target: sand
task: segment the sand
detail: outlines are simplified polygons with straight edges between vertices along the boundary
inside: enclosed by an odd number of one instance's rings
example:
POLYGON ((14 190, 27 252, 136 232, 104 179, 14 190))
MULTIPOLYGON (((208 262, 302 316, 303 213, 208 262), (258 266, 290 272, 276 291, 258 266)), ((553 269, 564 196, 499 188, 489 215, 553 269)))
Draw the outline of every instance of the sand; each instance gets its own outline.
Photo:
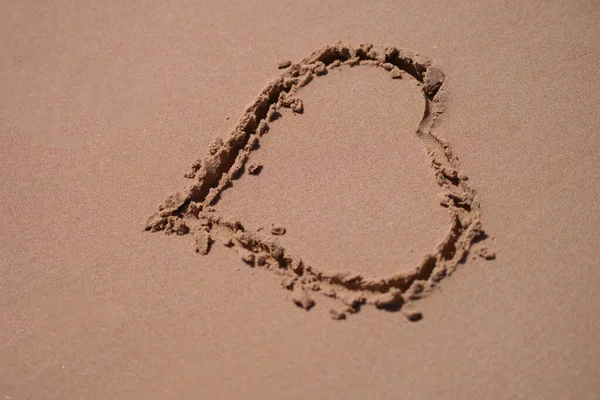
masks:
POLYGON ((439 203, 439 188, 425 148, 415 133, 422 116, 424 104, 422 92, 412 79, 399 80, 390 85, 389 72, 381 68, 365 67, 335 68, 299 92, 306 108, 302 115, 288 113, 271 124, 269 133, 261 137, 260 148, 252 152, 249 159, 264 164, 259 177, 243 175, 221 197, 216 207, 220 213, 237 217, 249 227, 267 227, 276 222, 288 228, 286 234, 278 239, 283 246, 298 254, 308 263, 330 271, 343 266, 365 276, 390 275, 417 265, 426 253, 431 251, 450 226, 450 215, 439 203), (265 206, 257 207, 247 198, 257 198, 265 206), (388 123, 382 126, 380 119, 387 119, 388 123), (371 132, 372 126, 377 126, 377 132, 371 132), (326 212, 331 209, 340 210, 336 213, 326 212), (355 109, 368 111, 356 114, 355 109))
MULTIPOLYGON (((445 110, 444 73, 426 58, 406 50, 365 44, 354 46, 339 42, 318 49, 271 82, 245 111, 231 134, 224 140, 219 136, 210 144, 206 158, 197 159, 185 177, 194 181, 189 187, 170 196, 148 220, 145 229, 152 232, 194 236, 196 252, 206 256, 215 242, 236 250, 242 260, 251 267, 261 267, 283 276, 282 287, 294 291, 293 302, 308 311, 315 303, 307 292, 309 290, 340 301, 345 308, 331 312, 336 320, 346 313, 356 313, 364 303, 388 310, 397 310, 409 301, 421 298, 468 258, 472 244, 489 238, 481 226, 480 207, 468 179, 458 168, 458 161, 450 146, 432 132, 439 117, 445 110), (251 154, 261 147, 261 137, 271 130, 271 123, 283 117, 283 110, 290 109, 293 114, 304 114, 304 102, 299 97, 303 88, 329 72, 344 68, 380 68, 388 72, 386 79, 413 79, 421 94, 421 119, 414 133, 404 134, 423 144, 441 192, 437 197, 440 205, 449 211, 449 227, 433 251, 425 254, 414 268, 384 276, 367 276, 352 268, 359 258, 338 245, 339 252, 350 253, 345 263, 331 263, 346 269, 330 271, 309 264, 275 239, 263 234, 262 227, 250 231, 241 220, 227 216, 239 211, 239 206, 231 205, 222 213, 219 203, 226 190, 234 190, 237 186, 234 182, 247 170, 250 175, 257 175, 263 164, 248 163, 251 154)), ((369 203, 371 199, 384 198, 387 202, 402 201, 395 196, 389 197, 389 184, 378 182, 369 190, 339 181, 345 172, 357 164, 378 172, 395 169, 392 162, 398 155, 385 154, 382 150, 402 146, 397 140, 387 141, 372 136, 371 125, 359 132, 362 140, 350 147, 369 154, 366 162, 351 154, 346 154, 338 147, 310 143, 310 147, 328 149, 329 158, 343 157, 337 172, 328 178, 321 170, 331 170, 330 166, 319 165, 309 158, 299 160, 285 159, 286 163, 303 172, 303 176, 294 177, 289 173, 283 178, 296 187, 303 186, 300 182, 326 180, 329 192, 337 181, 341 189, 333 191, 338 199, 345 189, 354 197, 358 190, 367 195, 362 202, 369 203), (364 147, 363 141, 376 142, 375 151, 364 147), (378 168, 370 161, 370 157, 383 161, 383 165, 378 168)), ((372 224, 377 222, 363 206, 352 209, 319 203, 321 197, 316 191, 306 190, 282 201, 281 209, 297 208, 294 203, 304 198, 308 201, 308 210, 301 214, 314 214, 313 209, 320 208, 313 220, 302 221, 301 225, 312 227, 324 220, 329 220, 326 225, 349 249, 368 250, 371 244, 382 241, 360 227, 345 228, 340 225, 349 218, 338 215, 332 219, 322 216, 324 210, 342 210, 372 224), (347 237, 353 235, 362 239, 354 244, 347 237)), ((267 194, 242 192, 243 202, 253 204, 252 213, 261 208, 270 213, 279 208, 262 204, 265 197, 279 197, 282 186, 278 185, 267 194)), ((293 153, 300 153, 298 131, 295 137, 287 138, 293 153)), ((346 116, 331 111, 315 121, 323 121, 332 117, 347 120, 346 116)), ((495 259, 494 253, 481 246, 478 253, 485 259, 495 259)), ((288 230, 284 227, 272 225, 271 235, 281 236, 288 230)), ((395 219, 385 211, 379 218, 380 223, 395 219)), ((382 246, 373 253, 391 253, 387 246, 382 246)), ((411 228, 396 230, 405 237, 411 228)), ((367 265, 376 263, 375 257, 365 259, 367 265)), ((318 242, 328 244, 329 240, 325 234, 318 242)), ((325 252, 336 253, 331 246, 326 246, 325 252)), ((366 113, 369 109, 355 105, 366 113)), ((279 70, 287 63, 279 62, 279 70)), ((260 181, 251 186, 262 185, 260 181)))
POLYGON ((491 3, 351 3, 167 4, 105 2, 102 6, 4 1, 1 6, 0 107, 1 210, 7 218, 1 229, 0 396, 7 398, 387 398, 598 398, 598 311, 599 155, 598 7, 591 2, 532 4, 491 3), (361 51, 360 43, 376 43, 377 52, 361 51), (144 227, 181 235, 146 232, 144 227))

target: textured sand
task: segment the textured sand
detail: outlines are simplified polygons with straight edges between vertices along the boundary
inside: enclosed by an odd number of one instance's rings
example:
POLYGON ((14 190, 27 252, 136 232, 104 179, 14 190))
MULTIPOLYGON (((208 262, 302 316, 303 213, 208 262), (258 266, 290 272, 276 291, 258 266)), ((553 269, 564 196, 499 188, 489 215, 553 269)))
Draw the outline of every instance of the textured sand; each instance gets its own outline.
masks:
MULTIPOLYGON (((467 176, 460 171, 457 158, 450 145, 433 132, 440 116, 446 111, 444 73, 428 59, 413 52, 389 46, 375 46, 371 44, 349 45, 340 42, 317 49, 298 63, 291 64, 288 70, 266 86, 246 110, 229 136, 224 139, 217 136, 210 145, 206 156, 198 158, 184 176, 193 181, 186 189, 169 196, 147 220, 145 230, 152 232, 193 236, 195 252, 206 256, 216 243, 234 249, 248 266, 267 269, 283 277, 281 285, 295 294, 291 298, 297 306, 308 310, 315 305, 309 290, 337 300, 344 306, 343 310, 329 310, 334 319, 342 319, 346 313, 355 313, 365 304, 396 311, 409 301, 421 298, 468 259, 472 245, 489 238, 482 228, 480 206, 467 176), (372 130, 375 124, 359 131, 363 139, 354 145, 343 133, 328 139, 324 145, 315 141, 310 144, 311 150, 325 151, 329 160, 342 157, 337 173, 327 176, 332 169, 309 158, 301 160, 286 159, 293 169, 305 172, 301 175, 286 174, 284 179, 297 189, 328 178, 328 192, 343 200, 350 197, 358 204, 353 209, 333 204, 322 207, 319 194, 311 190, 287 193, 282 184, 269 194, 284 202, 277 208, 264 203, 265 194, 241 192, 244 203, 252 205, 251 219, 266 212, 273 218, 279 218, 280 210, 293 209, 309 219, 300 224, 315 230, 324 222, 330 232, 318 240, 328 253, 337 253, 328 243, 341 239, 344 244, 337 252, 347 253, 345 262, 333 261, 326 270, 289 250, 303 238, 292 238, 289 246, 265 234, 264 227, 249 229, 246 222, 230 215, 239 215, 241 207, 229 204, 223 211, 219 200, 230 191, 237 192, 236 182, 246 170, 251 175, 258 175, 264 165, 249 160, 260 149, 262 136, 279 136, 271 131, 272 123, 284 117, 288 108, 293 115, 304 114, 303 87, 320 83, 320 77, 347 69, 379 69, 388 72, 379 78, 410 80, 421 95, 417 102, 423 108, 413 113, 421 116, 419 124, 401 140, 395 137, 379 139, 372 130), (413 249, 387 235, 388 247, 372 250, 381 240, 360 227, 343 228, 350 212, 359 220, 382 227, 370 216, 368 202, 386 197, 389 204, 399 200, 389 198, 390 189, 415 190, 410 186, 393 179, 384 183, 376 178, 367 178, 370 184, 345 183, 344 172, 356 169, 355 165, 369 166, 382 176, 401 156, 397 153, 385 155, 385 149, 403 148, 418 154, 425 152, 440 193, 430 197, 447 210, 448 227, 433 250, 424 254, 412 268, 395 270, 391 273, 366 275, 360 272, 360 257, 351 255, 357 251, 390 254, 394 248, 409 252, 413 249), (379 158, 383 163, 376 169, 372 162, 362 162, 360 156, 343 154, 343 149, 333 145, 340 140, 369 155, 368 159, 379 158), (421 143, 423 150, 401 145, 407 140, 421 143), (303 211, 295 207, 296 201, 309 206, 303 211), (375 143, 376 150, 363 145, 365 140, 375 143), (367 198, 360 202, 359 190, 367 193, 367 198), (352 244, 351 237, 363 239, 352 244)), ((319 131, 323 120, 336 119, 349 122, 347 116, 330 113, 324 116, 312 116, 319 131)), ((298 154, 301 135, 311 135, 299 126, 295 136, 286 140, 298 154)), ((489 260, 496 256, 487 246, 479 246, 474 252, 489 260)), ((381 214, 378 220, 385 223, 399 218, 385 212, 385 207, 378 207, 381 214)), ((272 224, 270 233, 278 237, 288 232, 285 227, 272 224)), ((411 226, 394 232, 401 237, 413 236, 411 226)), ((379 264, 378 256, 363 257, 367 265, 379 264)), ((425 205, 426 191, 420 190, 421 197, 412 201, 425 205)), ((355 106, 366 116, 371 113, 358 102, 355 106)), ((415 168, 411 166, 402 171, 408 176, 415 168)), ((309 244, 306 254, 312 255, 314 251, 309 244)), ((288 62, 279 62, 278 66, 281 70, 288 62)), ((413 233, 427 229, 422 226, 413 233)), ((415 182, 422 185, 426 178, 415 182)))
POLYGON ((260 149, 250 154, 250 160, 258 160, 265 165, 258 178, 246 175, 234 183, 232 189, 224 193, 218 205, 220 211, 227 215, 236 216, 246 224, 267 227, 276 222, 285 226, 288 232, 278 240, 286 247, 300 254, 308 262, 330 270, 334 266, 343 266, 368 276, 389 275, 409 266, 417 265, 445 233, 450 223, 449 214, 439 205, 437 185, 424 147, 414 135, 422 116, 423 106, 422 95, 417 85, 407 79, 391 83, 387 71, 374 68, 346 68, 335 70, 303 89, 300 94, 305 106, 303 116, 285 116, 271 124, 270 133, 262 138, 260 149))
MULTIPOLYGON (((0 6, 0 171, 1 210, 6 219, 0 228, 0 396, 7 398, 400 398, 597 399, 600 356, 598 311, 599 164, 600 105, 598 7, 594 2, 552 2, 542 5, 502 2, 481 4, 429 2, 331 3, 190 3, 106 2, 102 5, 4 1, 0 6), (261 268, 248 268, 236 252, 219 244, 206 257, 195 254, 193 235, 179 237, 142 232, 145 220, 167 196, 190 185, 182 176, 193 160, 205 156, 214 137, 227 137, 250 102, 279 74, 282 59, 297 62, 314 50, 341 39, 345 43, 371 42, 412 49, 430 57, 445 72, 446 110, 433 131, 450 144, 481 205, 481 219, 496 260, 488 261, 474 252, 428 296, 404 310, 409 316, 421 311, 423 320, 412 324, 400 313, 387 313, 369 306, 344 321, 333 321, 328 311, 338 301, 320 297, 308 313, 292 304, 310 301, 300 289, 281 290, 281 277, 261 268)), ((346 74, 343 68, 302 89, 303 115, 286 115, 274 122, 251 161, 264 164, 258 175, 241 177, 221 200, 270 231, 272 222, 286 227, 285 235, 271 235, 297 252, 313 250, 311 263, 328 265, 356 258, 360 237, 330 239, 339 250, 333 256, 310 229, 318 221, 341 221, 344 232, 358 221, 322 186, 322 205, 330 206, 322 218, 296 218, 283 198, 269 200, 270 213, 259 214, 258 192, 280 184, 309 198, 310 175, 298 176, 299 188, 286 179, 285 152, 297 148, 310 152, 310 143, 292 144, 293 133, 326 125, 332 135, 317 137, 323 147, 334 146, 342 125, 325 119, 328 114, 357 119, 347 136, 357 141, 368 128, 373 138, 415 130, 414 91, 382 87, 384 80, 360 68, 346 74), (352 103, 346 94, 366 84, 379 88, 352 103), (388 116, 394 108, 377 109, 378 98, 408 105, 388 116), (330 111, 315 109, 318 103, 329 103, 330 111), (281 219, 266 220, 281 211, 281 219)), ((373 252, 378 264, 356 272, 378 276, 390 273, 389 266, 415 262, 401 249, 411 245, 416 253, 435 247, 443 223, 436 204, 420 203, 411 190, 421 186, 427 201, 434 201, 437 186, 426 156, 406 143, 395 162, 408 169, 400 180, 388 170, 377 178, 396 182, 396 196, 405 196, 406 209, 391 201, 369 205, 374 220, 381 207, 410 233, 429 225, 432 229, 407 237, 392 229, 363 227, 376 246, 391 235, 397 246, 389 253, 373 252)), ((331 162, 330 175, 342 160, 309 153, 318 163, 331 162)), ((354 171, 356 179, 372 183, 375 178, 363 169, 354 171)), ((355 148, 346 148, 351 157, 366 156, 355 148)), ((350 181, 334 190, 353 189, 350 181)), ((390 86, 407 84, 390 78, 390 86)), ((384 146, 382 156, 395 151, 384 146)))

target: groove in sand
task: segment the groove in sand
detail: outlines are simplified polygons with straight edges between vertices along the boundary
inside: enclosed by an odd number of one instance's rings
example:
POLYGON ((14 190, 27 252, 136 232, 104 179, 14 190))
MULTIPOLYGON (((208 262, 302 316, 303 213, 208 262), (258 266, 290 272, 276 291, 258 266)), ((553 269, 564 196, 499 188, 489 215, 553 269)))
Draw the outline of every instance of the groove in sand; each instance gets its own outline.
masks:
POLYGON ((354 46, 340 43, 318 49, 298 63, 291 64, 287 70, 269 84, 246 110, 234 130, 226 140, 217 139, 210 145, 208 157, 196 161, 186 176, 194 181, 190 187, 169 197, 147 221, 145 230, 181 234, 193 234, 197 252, 207 254, 215 240, 236 250, 247 264, 268 269, 283 276, 282 287, 293 291, 293 300, 299 306, 309 310, 315 303, 308 293, 317 292, 340 301, 342 307, 331 312, 333 318, 342 319, 349 313, 355 313, 366 303, 381 309, 398 310, 404 304, 421 296, 430 290, 443 278, 454 271, 458 264, 465 260, 473 243, 486 237, 481 226, 480 206, 466 176, 458 171, 458 162, 449 145, 432 133, 437 120, 445 108, 442 99, 444 74, 427 59, 411 52, 393 47, 382 47, 365 44, 354 46), (216 207, 221 193, 232 185, 232 180, 242 174, 249 156, 262 136, 269 130, 269 123, 281 116, 280 112, 284 107, 301 114, 304 108, 302 101, 296 96, 299 89, 333 68, 339 68, 344 65, 355 67, 371 64, 389 71, 391 79, 416 79, 423 93, 424 110, 422 119, 415 133, 427 150, 441 191, 440 204, 448 209, 452 216, 452 223, 445 238, 410 271, 383 277, 368 277, 348 271, 332 273, 307 264, 280 244, 275 238, 245 229, 240 221, 229 219, 219 213, 216 207))

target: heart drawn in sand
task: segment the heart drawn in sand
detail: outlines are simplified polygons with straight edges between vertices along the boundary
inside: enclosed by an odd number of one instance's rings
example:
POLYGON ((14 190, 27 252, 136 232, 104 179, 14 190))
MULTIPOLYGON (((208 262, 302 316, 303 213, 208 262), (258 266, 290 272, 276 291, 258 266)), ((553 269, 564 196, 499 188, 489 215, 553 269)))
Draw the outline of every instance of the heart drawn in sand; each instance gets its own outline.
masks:
MULTIPOLYGON (((354 46, 339 43, 318 49, 298 63, 280 65, 285 71, 267 86, 243 114, 239 122, 226 140, 217 139, 211 145, 206 157, 195 162, 186 176, 195 182, 187 189, 170 196, 148 220, 145 230, 194 235, 196 252, 207 254, 215 240, 235 250, 248 265, 267 269, 283 277, 282 286, 293 292, 292 298, 298 306, 308 310, 316 304, 311 293, 318 293, 340 301, 342 308, 330 310, 334 319, 344 319, 347 313, 356 313, 362 305, 369 304, 381 309, 396 310, 427 292, 465 260, 473 243, 485 237, 481 225, 479 204, 466 176, 459 172, 458 163, 449 145, 431 133, 445 107, 440 95, 443 91, 444 74, 427 59, 411 52, 391 47, 381 47, 365 44, 354 46), (232 185, 232 181, 244 171, 250 154, 256 146, 261 136, 269 130, 269 123, 281 116, 280 111, 287 107, 294 113, 303 114, 304 105, 297 95, 299 89, 315 81, 329 70, 346 65, 352 67, 367 65, 380 67, 388 71, 391 79, 416 79, 423 93, 424 103, 423 117, 414 135, 425 146, 441 192, 440 204, 452 214, 451 224, 445 238, 410 271, 383 277, 369 278, 350 271, 331 273, 305 263, 271 236, 245 229, 241 221, 230 219, 218 212, 219 195, 232 185)), ((253 174, 256 166, 246 168, 253 174)))

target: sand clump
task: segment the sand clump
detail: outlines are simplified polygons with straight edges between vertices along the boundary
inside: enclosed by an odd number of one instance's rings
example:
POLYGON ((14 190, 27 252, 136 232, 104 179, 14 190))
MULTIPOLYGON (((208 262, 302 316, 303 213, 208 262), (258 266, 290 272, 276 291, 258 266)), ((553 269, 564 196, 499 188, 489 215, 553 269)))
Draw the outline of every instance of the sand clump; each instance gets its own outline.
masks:
POLYGON ((409 306, 410 307, 404 307, 402 311, 402 312, 407 319, 408 320, 412 322, 416 322, 421 320, 423 317, 422 313, 414 308, 409 306))
POLYGON ((251 175, 259 175, 263 168, 263 165, 260 163, 253 163, 255 162, 248 164, 248 173, 251 175))
POLYGON ((280 225, 273 224, 271 227, 270 231, 272 235, 275 235, 280 236, 285 234, 286 232, 286 228, 280 225))
POLYGON ((476 250, 476 254, 483 258, 487 260, 494 260, 496 257, 496 253, 491 250, 487 247, 482 247, 476 250))
POLYGON ((346 313, 343 311, 331 308, 329 312, 332 319, 337 320, 342 320, 346 319, 346 313))
POLYGON ((284 69, 290 66, 293 63, 289 60, 282 60, 278 62, 278 68, 280 69, 284 69))
MULTIPOLYGON (((345 310, 330 313, 333 319, 339 320, 358 311, 364 305, 372 305, 377 308, 394 311, 427 293, 467 258, 471 245, 485 237, 481 225, 480 206, 467 177, 459 171, 458 161, 448 144, 432 133, 438 118, 444 110, 443 93, 444 73, 427 59, 415 53, 393 47, 384 47, 365 44, 354 46, 339 43, 321 48, 297 63, 280 62, 278 67, 287 69, 267 86, 246 110, 227 139, 216 138, 209 147, 207 156, 195 161, 186 176, 194 181, 190 187, 169 197, 147 221, 145 230, 194 235, 197 253, 208 254, 213 242, 218 241, 235 250, 246 264, 267 269, 283 276, 282 287, 292 291, 292 301, 300 307, 309 310, 316 304, 310 293, 318 293, 341 302, 345 310), (423 117, 415 133, 426 149, 440 189, 440 205, 448 209, 453 218, 445 238, 410 271, 383 277, 368 277, 348 271, 329 273, 315 266, 307 265, 296 255, 280 244, 274 236, 285 234, 285 228, 273 225, 270 236, 246 229, 241 221, 231 220, 220 214, 217 207, 221 192, 232 186, 234 181, 246 167, 250 174, 258 174, 263 165, 253 164, 246 166, 250 153, 256 148, 261 136, 269 132, 269 122, 281 117, 284 108, 301 115, 305 106, 297 95, 299 90, 334 68, 362 66, 383 68, 389 72, 392 79, 415 79, 423 92, 424 108, 423 117)), ((408 320, 419 320, 415 313, 406 313, 408 320)), ((494 254, 488 249, 483 258, 492 259, 494 254)))
POLYGON ((310 310, 315 304, 315 302, 310 296, 307 291, 304 287, 300 285, 296 285, 293 290, 292 299, 297 306, 302 308, 306 310, 310 310))

